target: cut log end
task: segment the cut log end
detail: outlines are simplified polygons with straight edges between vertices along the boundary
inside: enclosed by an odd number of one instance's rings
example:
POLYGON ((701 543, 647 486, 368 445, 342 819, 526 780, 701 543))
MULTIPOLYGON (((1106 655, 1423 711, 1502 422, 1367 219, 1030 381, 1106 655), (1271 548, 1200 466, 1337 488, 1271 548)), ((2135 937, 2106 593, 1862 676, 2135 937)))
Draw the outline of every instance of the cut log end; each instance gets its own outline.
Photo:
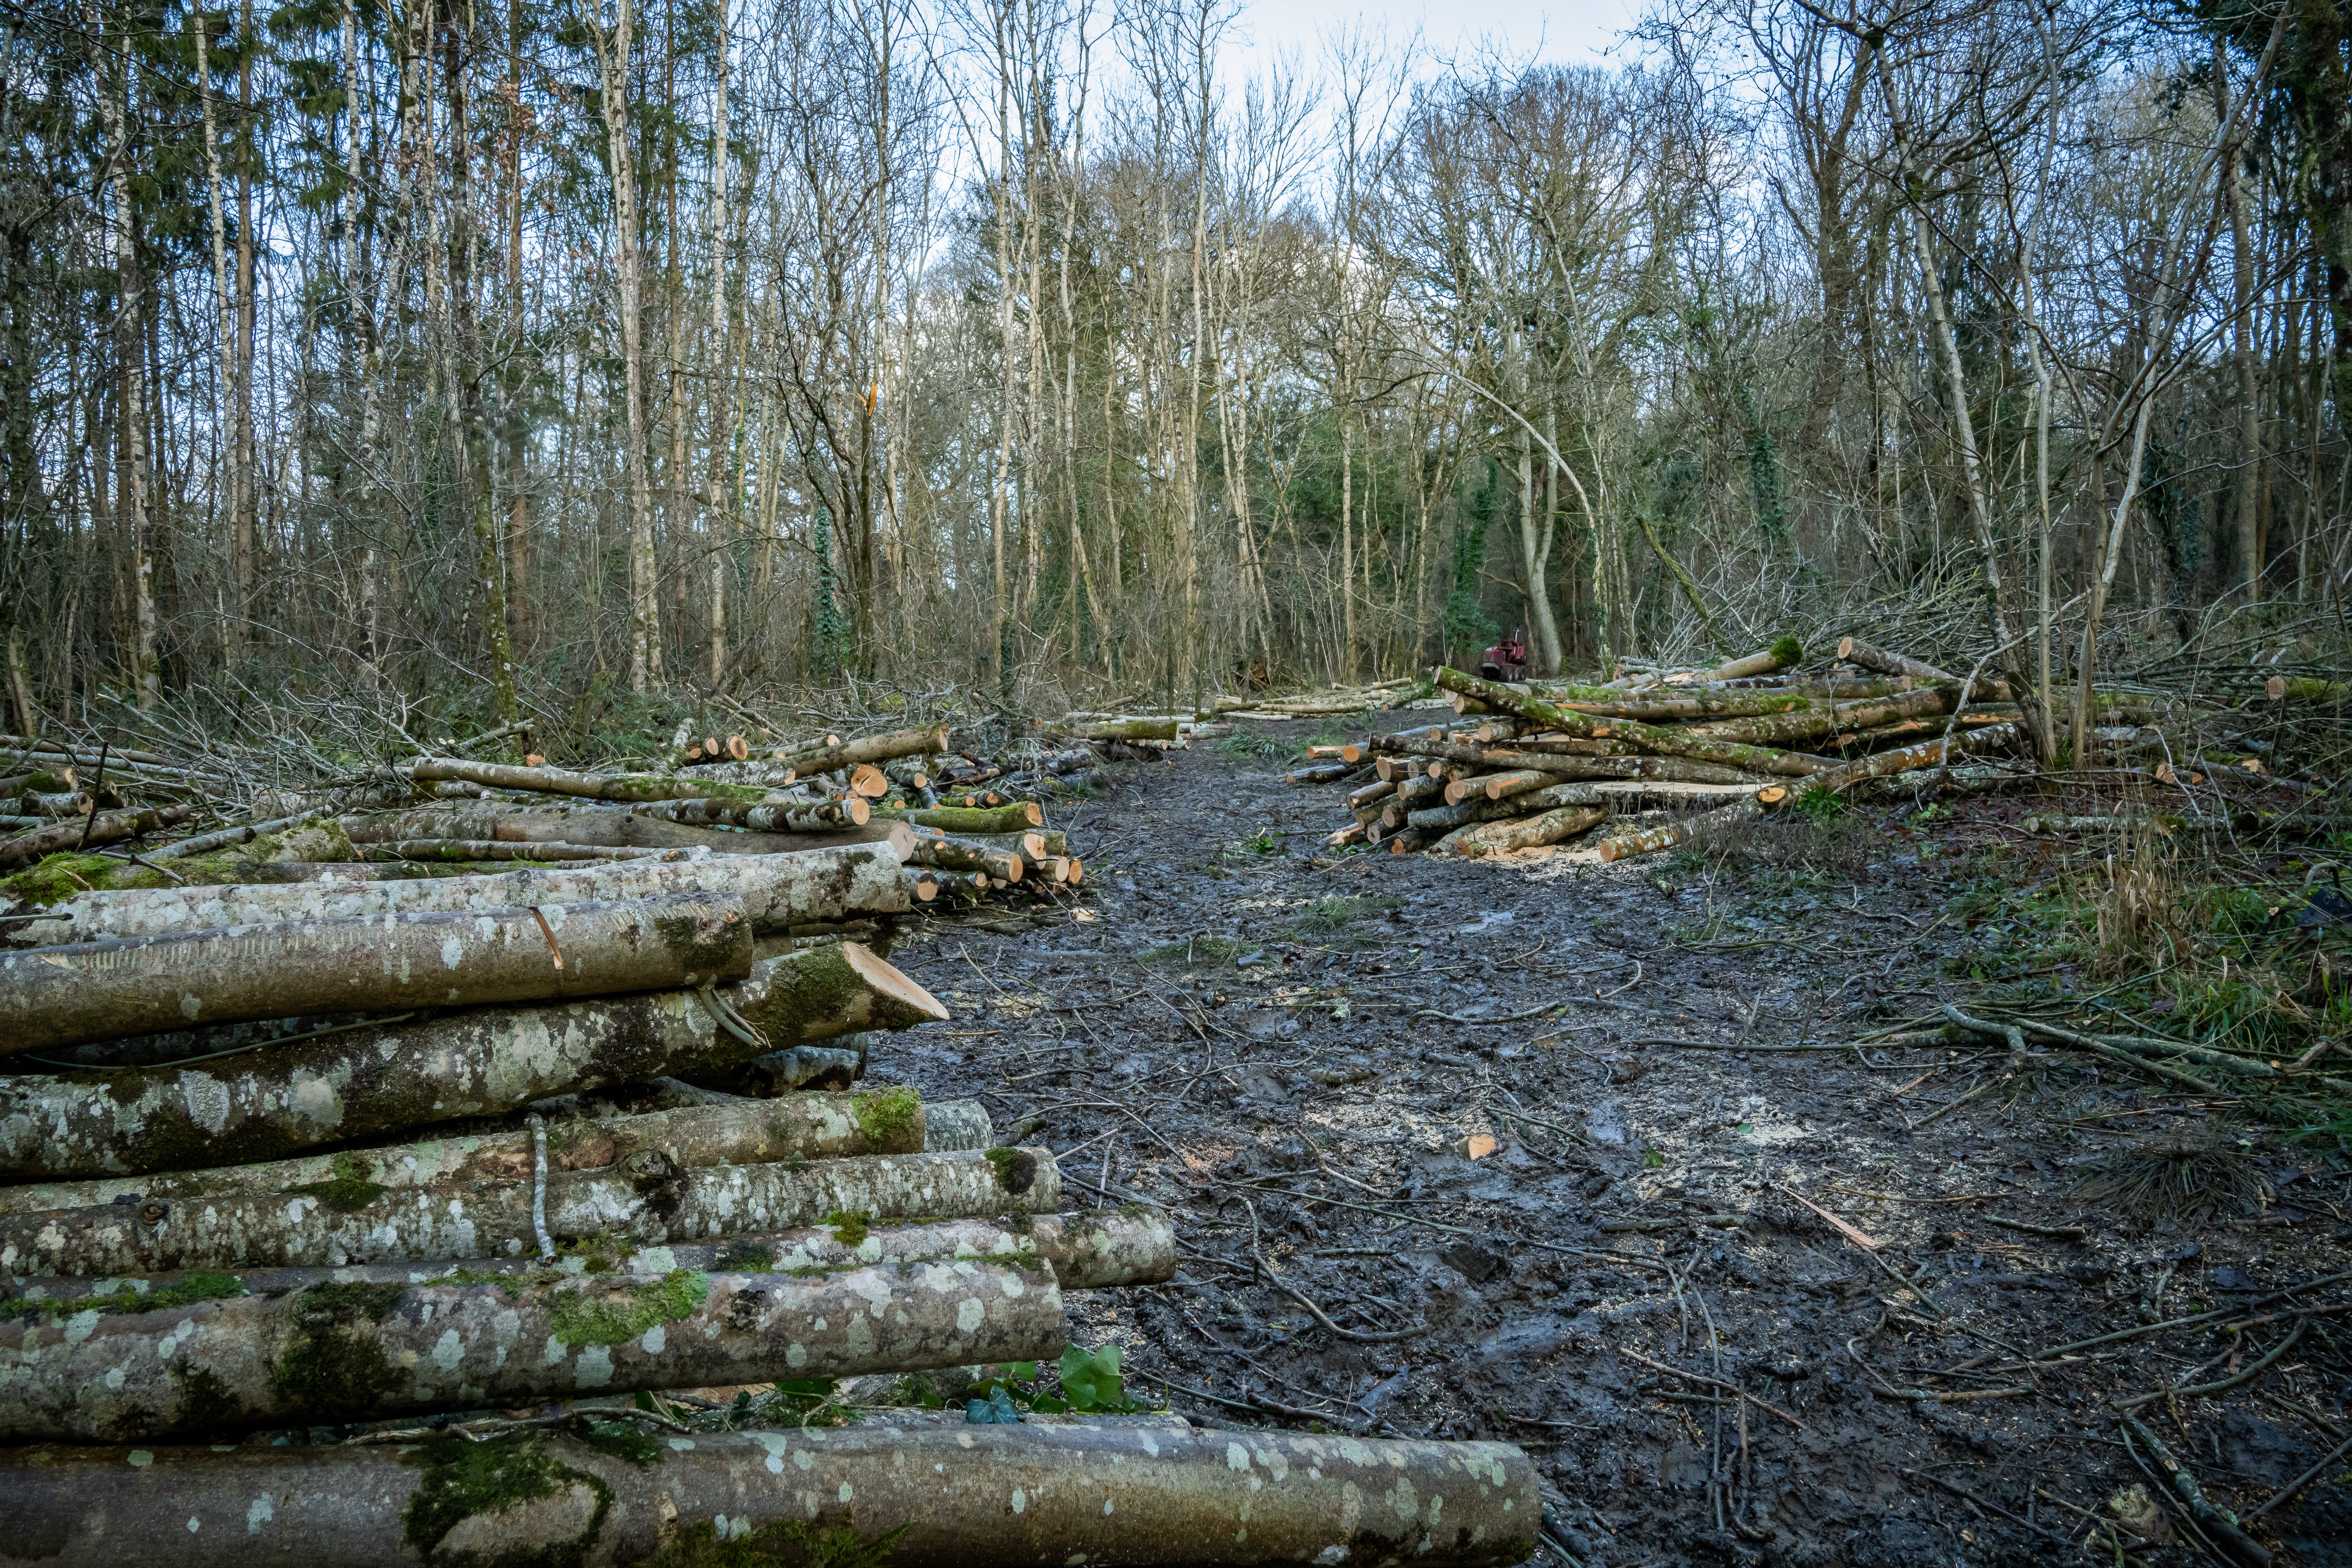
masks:
POLYGON ((921 985, 859 942, 845 942, 841 944, 841 957, 876 993, 899 1002, 909 1010, 926 1015, 933 1021, 944 1021, 950 1016, 948 1008, 921 985))

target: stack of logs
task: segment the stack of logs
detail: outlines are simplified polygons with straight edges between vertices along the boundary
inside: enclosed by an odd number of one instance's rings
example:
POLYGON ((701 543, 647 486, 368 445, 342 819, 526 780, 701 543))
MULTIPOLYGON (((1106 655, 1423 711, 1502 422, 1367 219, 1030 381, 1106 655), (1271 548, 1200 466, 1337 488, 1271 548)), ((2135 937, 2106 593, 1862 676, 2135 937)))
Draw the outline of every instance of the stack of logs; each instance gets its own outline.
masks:
POLYGON ((1398 853, 1424 847, 1476 857, 1565 843, 1592 833, 1602 860, 1653 851, 1781 806, 1810 790, 1841 794, 1865 781, 2015 747, 2021 737, 2016 707, 2000 681, 1963 679, 1848 637, 1838 647, 1840 666, 1811 676, 1796 673, 1803 653, 1793 638, 1711 669, 1625 679, 1603 687, 1543 682, 1511 686, 1439 668, 1434 683, 1451 696, 1458 721, 1379 736, 1290 775, 1295 782, 1346 784, 1355 821, 1331 835, 1332 845, 1386 843, 1398 853))
POLYGON ((1034 802, 945 798, 918 750, 856 742, 754 783, 417 759, 407 785, 467 798, 342 814, 314 803, 172 857, 58 856, 16 879, 18 912, 0 918, 0 1563, 332 1564, 766 1561, 992 1564, 1049 1561, 1517 1563, 1533 1548, 1541 1506, 1528 1460, 1511 1447, 1203 1433, 1170 1415, 947 1426, 918 1409, 813 1421, 804 1405, 750 1397, 762 1384, 1049 1360, 1065 1350, 1063 1291, 1166 1280, 1177 1263, 1169 1216, 1147 1205, 1063 1214, 1062 1175, 1049 1149, 999 1147, 977 1101, 925 1104, 913 1088, 859 1086, 871 1035, 946 1018, 936 998, 844 931, 947 887, 1079 877, 1034 802), (715 1412, 688 1436, 679 1408, 715 1412))

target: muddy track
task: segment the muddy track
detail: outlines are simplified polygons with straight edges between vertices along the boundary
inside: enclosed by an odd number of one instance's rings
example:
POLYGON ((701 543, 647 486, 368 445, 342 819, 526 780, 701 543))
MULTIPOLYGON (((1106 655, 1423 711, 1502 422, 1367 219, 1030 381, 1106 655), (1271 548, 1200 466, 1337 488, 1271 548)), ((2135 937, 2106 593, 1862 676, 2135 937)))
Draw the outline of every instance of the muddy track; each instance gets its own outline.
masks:
MULTIPOLYGON (((1828 885, 1745 888, 1662 863, 1496 865, 1360 852, 1325 858, 1320 840, 1342 817, 1334 791, 1286 787, 1280 758, 1242 763, 1209 747, 1111 771, 1102 795, 1058 814, 1088 866, 1084 910, 1010 922, 1000 913, 922 921, 894 960, 952 1006, 955 1018, 879 1044, 871 1070, 938 1097, 980 1095, 1006 1131, 1061 1150, 1066 1184, 1172 1207, 1187 1253, 1176 1284, 1073 1298, 1073 1338, 1121 1344, 1132 1381, 1202 1423, 1515 1440, 1540 1457, 1559 1544, 1583 1563, 1905 1564, 2097 1561, 2211 1562, 2191 1543, 2115 1536, 2110 1499, 2149 1479, 2126 1447, 2116 1400, 2230 1379, 2296 1332, 2285 1354, 2237 1387, 2141 1409, 2217 1504, 2249 1511, 2352 1435, 2347 1282, 2311 1283, 2352 1267, 2345 1173, 2302 1147, 2251 1135, 2281 1197, 2260 1216, 2173 1233, 2102 1220, 2071 1196, 2070 1167, 2130 1137, 2210 1136, 2219 1119, 2063 1062, 2003 1078, 2007 1053, 1931 1047, 1835 1048, 1958 996, 1940 963, 1951 935, 1931 859, 1895 853, 1828 885), (2027 1362, 2035 1352, 2304 1288, 2238 1336, 2191 1324, 2027 1362), (2080 1241, 1993 1223, 2086 1229, 2080 1241)), ((2252 1528, 2279 1563, 2352 1563, 2352 1458, 2344 1457, 2252 1528)))

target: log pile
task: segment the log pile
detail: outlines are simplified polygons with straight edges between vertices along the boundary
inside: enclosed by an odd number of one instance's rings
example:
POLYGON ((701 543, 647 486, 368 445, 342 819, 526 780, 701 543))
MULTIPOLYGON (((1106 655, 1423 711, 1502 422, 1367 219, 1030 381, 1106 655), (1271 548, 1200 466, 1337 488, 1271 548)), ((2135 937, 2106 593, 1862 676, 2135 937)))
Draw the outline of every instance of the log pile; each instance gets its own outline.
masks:
POLYGON ((1452 721, 1373 737, 1290 774, 1294 783, 1343 784, 1352 819, 1328 841, 1481 856, 1588 840, 1603 860, 1651 852, 1822 793, 1839 795, 1872 780, 2016 749, 2021 738, 2017 708, 1997 683, 1964 679, 1846 637, 1832 665, 1808 672, 1795 639, 1708 669, 1650 672, 1596 686, 1553 681, 1505 685, 1440 667, 1433 676, 1455 714, 1452 721))
MULTIPOLYGON (((999 1146, 982 1106, 860 1081, 873 1035, 945 1019, 940 1002, 847 931, 940 898, 1080 880, 1083 868, 1024 789, 1099 755, 1184 743, 1189 721, 1081 718, 1024 741, 1015 768, 954 756, 937 730, 711 760, 658 774, 418 756, 360 800, 263 798, 257 821, 151 842, 196 815, 196 800, 119 860, 74 844, 16 878, 0 933, 0 1484, 12 1530, 0 1561, 229 1563, 717 1560, 740 1549, 807 1561, 1262 1563, 1411 1556, 1440 1565, 1518 1562, 1532 1549, 1540 1504, 1526 1458, 1507 1446, 1202 1436, 1164 1415, 1118 1425, 925 1426, 918 1410, 860 1425, 683 1435, 669 1412, 772 1384, 1047 1361, 1065 1352, 1064 1292, 1167 1280, 1177 1264, 1170 1217, 1150 1205, 1067 1212, 1051 1150, 999 1146)), ((19 795, 33 815, 77 783, 53 773, 19 795)))

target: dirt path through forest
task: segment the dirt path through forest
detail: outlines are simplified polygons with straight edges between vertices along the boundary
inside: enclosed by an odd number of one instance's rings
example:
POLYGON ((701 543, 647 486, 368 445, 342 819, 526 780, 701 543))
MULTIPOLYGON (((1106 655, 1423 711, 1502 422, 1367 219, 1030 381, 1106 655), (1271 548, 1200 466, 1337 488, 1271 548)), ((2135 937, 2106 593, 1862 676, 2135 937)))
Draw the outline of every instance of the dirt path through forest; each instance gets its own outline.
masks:
MULTIPOLYGON (((2236 1387, 2139 1411, 2222 1507, 2251 1510, 2352 1434, 2344 1345, 2348 1258, 2345 1177, 2306 1148, 2244 1134, 2281 1195, 2259 1216, 2168 1233, 2105 1222, 2071 1195, 2071 1168, 2130 1138, 2211 1135, 2221 1118, 2063 1062, 2009 1076, 2005 1049, 1834 1047, 1958 997, 1942 963, 1954 933, 1931 846, 1900 847, 1843 880, 1781 878, 1762 890, 1659 860, 1498 864, 1323 850, 1337 796, 1285 785, 1279 758, 1243 763, 1208 746, 1119 769, 1101 795, 1059 814, 1087 864, 1087 895, 1049 917, 977 912, 921 924, 893 959, 952 1005, 953 1021, 882 1041, 871 1070, 934 1096, 982 1095, 1000 1130, 1060 1151, 1067 1184, 1171 1206, 1187 1255, 1174 1285, 1075 1298, 1074 1338, 1121 1345, 1131 1381, 1202 1422, 1514 1440, 1540 1456, 1559 1543, 1582 1563, 1960 1563, 2115 1559, 2110 1498, 2148 1479, 2126 1447, 2117 1398, 2228 1380, 2295 1334, 2280 1359, 2236 1387), (2241 1335, 2189 1325, 2046 1357, 2053 1347, 2254 1301, 2301 1285, 2241 1335)), ((2280 1562, 2352 1563, 2352 1462, 2343 1458, 2257 1526, 2280 1562)), ((2120 1543, 2147 1563, 2196 1561, 2191 1546, 2134 1540, 2120 1543)))

